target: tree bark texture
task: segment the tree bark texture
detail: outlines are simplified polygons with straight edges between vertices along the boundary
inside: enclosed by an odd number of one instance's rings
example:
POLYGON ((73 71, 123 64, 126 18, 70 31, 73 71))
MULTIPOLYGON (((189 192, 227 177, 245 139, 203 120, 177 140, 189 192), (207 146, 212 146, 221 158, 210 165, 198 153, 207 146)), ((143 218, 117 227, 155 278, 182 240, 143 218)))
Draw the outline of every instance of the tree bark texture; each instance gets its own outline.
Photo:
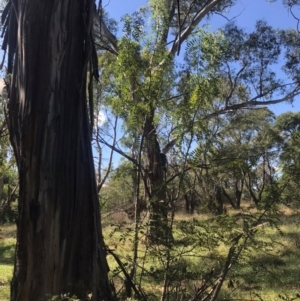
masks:
POLYGON ((170 228, 168 224, 168 206, 166 200, 166 194, 165 173, 156 131, 154 124, 154 108, 146 119, 144 130, 145 143, 147 158, 147 191, 149 196, 150 208, 150 222, 149 239, 151 243, 158 243, 167 244, 171 236, 170 228))
POLYGON ((33 0, 14 1, 14 8, 18 21, 18 36, 8 108, 10 137, 14 148, 19 170, 20 181, 19 214, 17 225, 17 239, 15 265, 11 287, 11 301, 37 301, 43 299, 47 294, 56 295, 63 293, 74 293, 81 297, 87 293, 92 293, 92 300, 111 300, 112 296, 107 274, 108 270, 103 240, 101 232, 99 207, 90 137, 90 129, 86 97, 86 70, 92 47, 92 23, 94 3, 89 0, 53 0, 49 1, 33 0))

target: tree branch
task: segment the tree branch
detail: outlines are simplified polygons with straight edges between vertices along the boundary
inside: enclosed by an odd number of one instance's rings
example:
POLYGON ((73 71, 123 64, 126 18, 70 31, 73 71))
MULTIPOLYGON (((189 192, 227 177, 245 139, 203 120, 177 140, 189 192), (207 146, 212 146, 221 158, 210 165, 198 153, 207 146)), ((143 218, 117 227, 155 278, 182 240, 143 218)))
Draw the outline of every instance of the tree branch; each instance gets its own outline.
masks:
POLYGON ((119 149, 113 145, 112 145, 108 143, 99 135, 98 135, 97 139, 99 139, 99 143, 100 142, 112 149, 114 151, 118 153, 140 168, 141 168, 141 167, 137 161, 129 156, 119 149))
POLYGON ((252 100, 245 102, 237 104, 229 105, 223 109, 217 111, 209 114, 204 117, 205 120, 214 117, 233 111, 235 111, 239 109, 247 108, 247 109, 252 107, 255 106, 263 106, 276 104, 281 103, 287 101, 300 94, 300 90, 298 89, 294 89, 294 90, 283 97, 281 98, 267 101, 263 101, 253 100, 260 97, 260 95, 259 95, 252 100))
MULTIPOLYGON (((111 169, 112 164, 113 152, 113 148, 110 154, 109 162, 108 167, 104 176, 100 183, 98 185, 98 191, 99 193, 106 180, 108 176, 111 169)), ((118 115, 115 119, 114 127, 113 129, 114 131, 113 142, 112 146, 115 147, 116 142, 117 132, 116 132, 118 120, 118 115)))
POLYGON ((196 14, 191 22, 189 26, 179 33, 170 50, 169 51, 170 54, 173 55, 177 52, 181 45, 187 38, 194 29, 205 16, 211 11, 220 3, 224 0, 213 0, 196 14))

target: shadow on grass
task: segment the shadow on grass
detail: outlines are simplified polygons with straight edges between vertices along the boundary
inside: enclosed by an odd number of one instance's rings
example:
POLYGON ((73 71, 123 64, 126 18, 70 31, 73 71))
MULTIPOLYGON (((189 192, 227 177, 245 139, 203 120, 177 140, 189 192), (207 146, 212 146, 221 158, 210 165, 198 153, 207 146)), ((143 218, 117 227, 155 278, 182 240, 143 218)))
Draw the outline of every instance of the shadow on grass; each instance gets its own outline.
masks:
POLYGON ((4 245, 0 243, 0 265, 5 264, 9 264, 13 265, 14 261, 14 256, 15 246, 14 244, 10 245, 4 245))
POLYGON ((265 253, 261 254, 256 253, 253 257, 247 264, 247 266, 240 276, 244 284, 242 289, 252 288, 255 286, 272 291, 278 290, 278 288, 285 289, 300 289, 300 272, 299 268, 300 264, 300 253, 293 247, 291 248, 287 248, 279 255, 265 253))

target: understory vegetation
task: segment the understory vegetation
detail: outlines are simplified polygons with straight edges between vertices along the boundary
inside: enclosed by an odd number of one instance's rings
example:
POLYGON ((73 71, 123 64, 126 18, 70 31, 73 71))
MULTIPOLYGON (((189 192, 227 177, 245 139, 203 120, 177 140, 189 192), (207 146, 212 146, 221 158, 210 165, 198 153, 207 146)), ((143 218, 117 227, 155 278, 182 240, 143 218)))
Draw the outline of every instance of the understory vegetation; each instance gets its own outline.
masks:
MULTIPOLYGON (((239 210, 231 210, 225 215, 217 217, 208 213, 196 213, 192 215, 181 212, 175 213, 173 229, 173 242, 167 247, 161 245, 147 246, 145 229, 147 222, 146 217, 139 231, 139 242, 137 266, 134 281, 138 290, 141 288, 148 300, 160 300, 163 293, 168 295, 167 300, 193 300, 193 295, 206 283, 211 284, 222 269, 232 242, 231 238, 242 231, 241 216, 256 212, 249 205, 239 210), (170 253, 169 263, 167 260, 168 252, 170 253)), ((299 231, 300 213, 299 209, 282 206, 278 206, 273 225, 265 219, 258 227, 254 237, 243 247, 243 251, 232 263, 232 267, 225 280, 218 300, 263 300, 267 301, 280 300, 297 300, 300 294, 300 273, 299 269, 300 261, 300 246, 299 231)), ((132 263, 133 256, 132 249, 134 238, 134 225, 123 212, 115 212, 108 220, 104 219, 104 236, 108 248, 121 262, 117 262, 109 252, 108 259, 110 270, 110 276, 114 281, 121 300, 125 299, 124 283, 126 277, 121 269, 128 270, 132 263)), ((0 300, 9 300, 10 284, 14 262, 15 234, 15 226, 7 224, 1 225, 0 240, 0 300)))
MULTIPOLYGON (((175 214, 174 225, 174 240, 168 248, 161 246, 146 246, 145 233, 141 230, 140 237, 139 252, 135 282, 141 287, 150 300, 161 300, 163 293, 167 295, 166 300, 205 300, 205 294, 200 294, 200 288, 211 287, 218 277, 223 268, 229 252, 235 233, 240 233, 242 228, 240 215, 248 214, 248 209, 242 209, 236 212, 230 211, 229 215, 216 217, 209 214, 198 214, 190 215, 181 213, 175 214), (193 299, 197 293, 202 299, 193 299), (168 262, 168 252, 171 257, 168 262)), ((249 242, 243 242, 242 251, 233 259, 231 268, 227 275, 217 300, 291 300, 299 295, 300 289, 298 263, 299 265, 299 212, 282 207, 280 213, 280 217, 272 227, 268 222, 263 222, 257 230, 255 237, 251 237, 249 242)), ((132 227, 127 223, 120 226, 116 223, 105 228, 105 235, 111 237, 106 240, 108 245, 121 260, 125 268, 132 264, 132 242, 134 238, 132 227)), ((124 282, 124 276, 117 262, 110 256, 111 275, 119 285, 120 290, 124 282)))

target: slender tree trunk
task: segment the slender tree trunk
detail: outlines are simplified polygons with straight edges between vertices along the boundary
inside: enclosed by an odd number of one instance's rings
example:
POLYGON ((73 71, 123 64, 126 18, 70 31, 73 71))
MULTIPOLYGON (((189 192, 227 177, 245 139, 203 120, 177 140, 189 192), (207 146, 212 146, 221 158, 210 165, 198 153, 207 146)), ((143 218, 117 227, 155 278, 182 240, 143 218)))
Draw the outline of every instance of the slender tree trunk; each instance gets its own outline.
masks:
POLYGON ((146 119, 144 132, 147 160, 147 171, 148 169, 147 186, 146 188, 149 195, 150 207, 150 229, 149 238, 151 243, 166 243, 171 236, 170 230, 168 224, 168 208, 166 200, 165 172, 163 169, 163 164, 161 156, 159 143, 158 143, 156 130, 154 124, 154 110, 153 110, 146 119))
POLYGON ((91 51, 91 37, 93 2, 89 0, 53 0, 49 1, 31 0, 19 0, 18 5, 18 40, 9 102, 8 106, 10 135, 17 159, 20 179, 19 214, 17 225, 17 239, 15 265, 11 287, 11 300, 16 301, 40 300, 47 294, 55 295, 68 292, 77 294, 81 298, 88 293, 92 293, 92 300, 113 300, 107 274, 108 270, 100 223, 99 206, 90 138, 90 130, 86 99, 86 67, 91 51))
POLYGON ((222 186, 222 193, 224 196, 229 202, 233 209, 238 209, 237 205, 233 199, 232 199, 230 195, 228 195, 226 191, 222 186))
POLYGON ((235 191, 236 205, 237 209, 240 209, 242 193, 243 191, 244 181, 245 180, 241 179, 237 181, 236 182, 236 187, 235 191))
MULTIPOLYGON (((134 238, 132 248, 133 246, 133 253, 132 264, 130 268, 129 276, 132 283, 135 277, 137 265, 138 255, 139 238, 140 216, 141 211, 140 208, 140 192, 139 188, 140 182, 140 173, 139 169, 136 164, 132 164, 132 169, 133 167, 132 174, 132 203, 134 207, 134 238)), ((137 139, 135 137, 131 151, 131 157, 135 160, 140 163, 140 151, 137 155, 136 145, 137 139)), ((131 283, 126 278, 125 285, 127 298, 132 298, 132 290, 131 283)))
POLYGON ((184 193, 185 205, 186 213, 191 213, 190 207, 191 207, 190 193, 184 193))
POLYGON ((194 214, 195 208, 195 204, 196 202, 195 197, 196 199, 196 195, 193 191, 191 194, 190 207, 190 213, 193 214, 194 214))
POLYGON ((224 207, 223 192, 223 188, 219 185, 217 185, 215 191, 216 208, 217 213, 218 215, 223 214, 224 207))

